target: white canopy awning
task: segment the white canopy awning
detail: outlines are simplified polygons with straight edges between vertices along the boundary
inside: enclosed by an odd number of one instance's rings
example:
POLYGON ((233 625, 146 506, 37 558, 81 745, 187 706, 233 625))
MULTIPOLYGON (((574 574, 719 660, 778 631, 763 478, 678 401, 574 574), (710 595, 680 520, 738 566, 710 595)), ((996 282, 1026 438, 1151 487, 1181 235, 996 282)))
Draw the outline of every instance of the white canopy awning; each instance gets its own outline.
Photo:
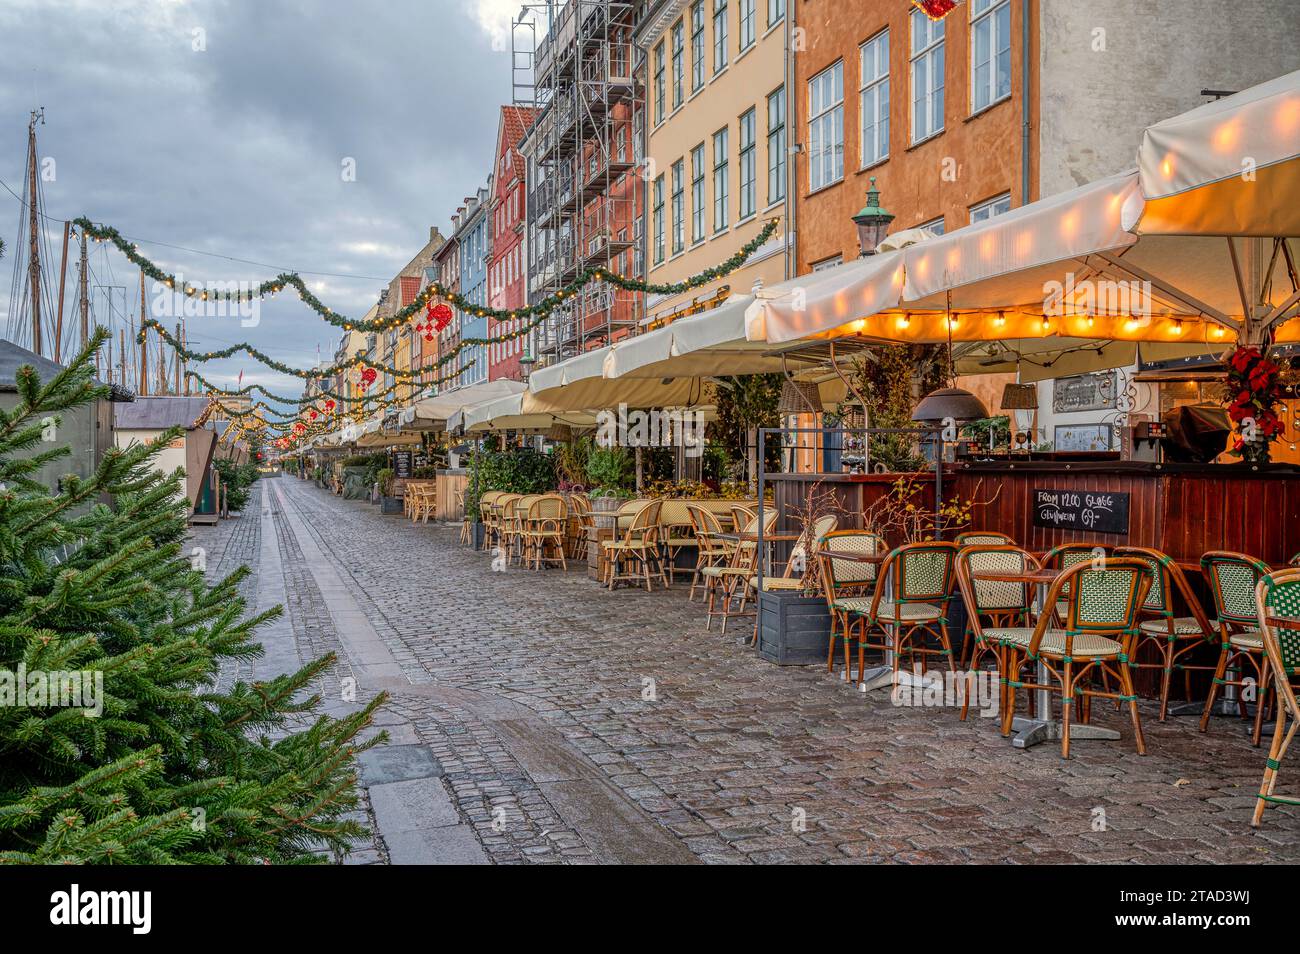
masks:
POLYGON ((559 424, 580 427, 592 426, 595 421, 594 415, 579 411, 566 411, 553 408, 530 393, 525 392, 499 398, 463 409, 448 424, 449 428, 464 433, 492 430, 544 430, 559 424))
POLYGON ((1300 155, 1300 71, 1293 72, 1155 124, 1144 131, 1137 155, 1145 208, 1124 223, 1145 235, 1163 234, 1237 236, 1300 236, 1300 155))
POLYGON ((748 311, 746 336, 749 340, 779 343, 815 336, 844 325, 862 316, 875 314, 897 305, 903 281, 903 251, 892 251, 869 256, 832 268, 791 279, 758 292, 757 300, 748 311))
POLYGON ((522 392, 526 386, 523 382, 502 379, 482 382, 454 389, 420 401, 413 406, 412 422, 427 421, 445 421, 462 408, 500 397, 522 392))

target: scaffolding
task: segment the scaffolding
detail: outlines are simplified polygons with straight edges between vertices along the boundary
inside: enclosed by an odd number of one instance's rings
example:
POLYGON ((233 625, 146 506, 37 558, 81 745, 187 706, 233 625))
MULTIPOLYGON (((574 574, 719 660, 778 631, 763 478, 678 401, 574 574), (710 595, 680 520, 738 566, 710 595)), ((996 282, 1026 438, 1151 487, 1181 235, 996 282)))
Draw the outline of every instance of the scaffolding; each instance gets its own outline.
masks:
MULTIPOLYGON (((532 63, 532 82, 515 82, 516 104, 533 106, 539 111, 520 148, 529 165, 527 214, 529 301, 536 302, 567 286, 587 269, 606 268, 643 278, 642 242, 644 194, 636 156, 645 102, 636 84, 633 41, 636 3, 611 0, 537 0, 525 4, 519 19, 534 21, 545 34, 533 49, 528 31, 512 30, 514 63, 532 63)), ((618 339, 635 330, 642 316, 643 300, 639 294, 594 282, 537 328, 534 340, 538 364, 547 364, 618 339)))

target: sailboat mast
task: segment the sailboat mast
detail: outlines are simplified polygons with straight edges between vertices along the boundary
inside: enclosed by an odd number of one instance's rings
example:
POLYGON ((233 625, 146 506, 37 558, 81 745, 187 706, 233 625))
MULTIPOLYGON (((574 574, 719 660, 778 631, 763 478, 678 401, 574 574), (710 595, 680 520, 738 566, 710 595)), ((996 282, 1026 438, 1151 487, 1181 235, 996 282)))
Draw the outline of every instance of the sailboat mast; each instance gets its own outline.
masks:
POLYGON ((38 165, 35 130, 38 120, 43 123, 43 107, 40 111, 32 110, 29 125, 28 161, 29 224, 29 275, 32 315, 33 351, 38 355, 42 354, 40 278, 41 280, 38 233, 37 165, 38 165))

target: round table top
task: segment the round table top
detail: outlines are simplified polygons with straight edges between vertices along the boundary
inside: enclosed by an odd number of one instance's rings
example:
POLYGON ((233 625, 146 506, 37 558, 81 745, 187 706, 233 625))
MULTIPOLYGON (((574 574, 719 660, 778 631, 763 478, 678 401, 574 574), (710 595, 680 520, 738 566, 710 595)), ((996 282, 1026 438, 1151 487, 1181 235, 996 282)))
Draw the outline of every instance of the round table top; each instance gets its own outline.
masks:
POLYGON ((860 553, 820 549, 816 551, 816 555, 849 562, 879 564, 883 563, 889 555, 887 552, 867 553, 860 553))
POLYGON ((1026 583, 1040 585, 1047 585, 1055 581, 1062 571, 1050 569, 1028 569, 1020 571, 1010 570, 996 570, 972 571, 971 576, 976 579, 989 581, 1026 583))

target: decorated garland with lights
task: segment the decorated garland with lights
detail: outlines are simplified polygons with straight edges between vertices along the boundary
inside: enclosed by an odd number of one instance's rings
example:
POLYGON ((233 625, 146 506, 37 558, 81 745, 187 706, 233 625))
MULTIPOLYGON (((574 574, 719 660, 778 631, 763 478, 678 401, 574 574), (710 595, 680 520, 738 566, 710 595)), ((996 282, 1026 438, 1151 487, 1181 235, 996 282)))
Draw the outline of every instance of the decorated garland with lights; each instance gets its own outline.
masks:
MULTIPOLYGON (((475 317, 486 317, 499 321, 540 318, 550 314, 592 281, 603 281, 625 290, 661 295, 681 294, 722 278, 739 268, 773 236, 779 224, 779 218, 771 218, 755 236, 728 259, 680 282, 654 283, 621 275, 607 268, 597 267, 585 269, 568 285, 534 304, 515 309, 494 309, 475 302, 434 282, 422 289, 411 302, 391 315, 366 321, 350 319, 329 308, 310 291, 301 276, 294 272, 283 273, 247 291, 210 290, 195 284, 184 283, 179 291, 191 298, 238 303, 276 294, 288 287, 295 289, 304 303, 326 321, 347 331, 380 332, 404 325, 424 309, 436 328, 445 327, 452 317, 433 303, 437 300, 475 317)), ((84 216, 74 220, 74 225, 92 240, 110 242, 150 278, 171 288, 176 288, 176 278, 143 255, 113 227, 96 225, 84 216)), ((475 343, 497 343, 508 338, 494 338, 475 343)))
POLYGON ((257 384, 252 384, 233 390, 224 388, 209 381, 195 371, 185 371, 186 377, 197 382, 209 397, 248 397, 254 391, 259 392, 272 401, 299 406, 313 404, 324 399, 325 403, 343 404, 366 403, 389 397, 402 387, 413 387, 420 389, 432 386, 440 386, 461 376, 475 364, 475 360, 470 360, 460 369, 432 379, 393 384, 378 392, 351 397, 326 389, 321 389, 312 395, 295 398, 280 396, 257 384))

